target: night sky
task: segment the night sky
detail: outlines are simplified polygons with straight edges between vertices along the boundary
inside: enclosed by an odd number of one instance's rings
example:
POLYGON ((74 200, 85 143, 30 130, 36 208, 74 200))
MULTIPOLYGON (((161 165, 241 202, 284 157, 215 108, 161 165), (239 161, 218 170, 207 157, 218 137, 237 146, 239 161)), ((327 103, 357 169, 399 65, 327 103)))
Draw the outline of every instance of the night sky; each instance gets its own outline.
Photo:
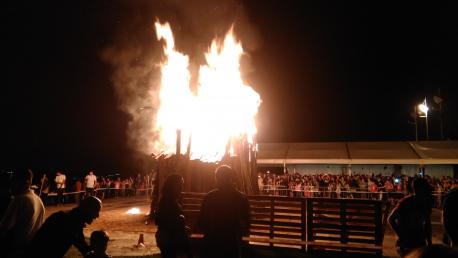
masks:
MULTIPOLYGON (((13 0, 2 9, 3 81, 1 97, 2 137, 2 169, 27 166, 40 170, 67 169, 74 172, 92 168, 108 173, 114 172, 133 173, 141 168, 142 161, 128 143, 127 130, 130 116, 121 110, 122 101, 116 90, 113 76, 117 71, 112 58, 107 59, 104 52, 115 48, 114 55, 124 49, 140 49, 140 57, 129 63, 129 67, 139 67, 155 59, 160 60, 160 49, 153 30, 155 18, 171 22, 172 29, 176 28, 177 47, 190 55, 191 60, 202 61, 198 50, 207 48, 213 36, 225 31, 236 21, 235 32, 240 38, 247 53, 247 71, 243 76, 261 95, 262 103, 258 117, 258 141, 263 142, 331 141, 383 141, 414 140, 414 125, 409 123, 415 103, 420 103, 426 96, 431 104, 435 95, 441 94, 445 138, 457 140, 458 136, 458 18, 455 8, 445 3, 420 4, 417 0, 406 3, 379 1, 294 1, 94 1, 31 1, 23 4, 13 0)), ((430 139, 440 139, 440 114, 437 107, 430 114, 430 139)), ((425 138, 424 119, 419 119, 419 137, 425 138)))

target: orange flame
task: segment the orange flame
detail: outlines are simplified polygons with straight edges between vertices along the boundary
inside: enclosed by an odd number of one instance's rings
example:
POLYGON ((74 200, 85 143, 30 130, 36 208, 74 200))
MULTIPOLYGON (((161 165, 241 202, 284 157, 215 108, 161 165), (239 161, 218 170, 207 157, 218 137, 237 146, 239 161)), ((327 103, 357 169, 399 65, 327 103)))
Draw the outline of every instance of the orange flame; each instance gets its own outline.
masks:
MULTIPOLYGON (((226 152, 226 146, 231 139, 240 139, 245 137, 251 144, 256 133, 255 117, 261 101, 259 94, 243 82, 240 72, 240 59, 243 53, 242 45, 235 40, 231 29, 226 36, 222 45, 218 44, 216 40, 212 42, 209 52, 205 55, 207 64, 200 67, 199 74, 197 95, 193 95, 190 89, 190 73, 188 69, 189 63, 188 57, 175 50, 173 34, 168 23, 163 24, 155 23, 158 40, 165 39, 164 52, 166 59, 161 65, 161 80, 160 103, 156 123, 156 131, 159 132, 160 138, 155 144, 155 150, 169 154, 175 152, 176 129, 182 130, 182 145, 187 146, 190 135, 192 137, 191 158, 214 162, 220 160, 226 152)), ((182 154, 186 153, 186 148, 182 148, 182 154)))

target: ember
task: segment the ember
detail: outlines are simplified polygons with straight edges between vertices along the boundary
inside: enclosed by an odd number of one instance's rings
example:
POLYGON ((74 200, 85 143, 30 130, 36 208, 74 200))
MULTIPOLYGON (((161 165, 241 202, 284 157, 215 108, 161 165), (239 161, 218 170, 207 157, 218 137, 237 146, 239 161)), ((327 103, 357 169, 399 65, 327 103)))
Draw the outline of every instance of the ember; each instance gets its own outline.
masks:
POLYGON ((136 215, 141 213, 140 209, 135 207, 130 209, 125 213, 131 215, 136 215))

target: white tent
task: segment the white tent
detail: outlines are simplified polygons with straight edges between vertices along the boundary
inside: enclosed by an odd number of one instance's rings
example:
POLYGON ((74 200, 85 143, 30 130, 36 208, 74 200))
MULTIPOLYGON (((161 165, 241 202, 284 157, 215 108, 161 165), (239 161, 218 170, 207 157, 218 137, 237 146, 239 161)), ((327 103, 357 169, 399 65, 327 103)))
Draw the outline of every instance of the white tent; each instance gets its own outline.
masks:
POLYGON ((423 165, 458 164, 458 141, 420 141, 416 142, 402 141, 400 142, 318 142, 296 143, 260 143, 258 147, 257 162, 260 165, 291 164, 393 164, 416 164, 423 165))

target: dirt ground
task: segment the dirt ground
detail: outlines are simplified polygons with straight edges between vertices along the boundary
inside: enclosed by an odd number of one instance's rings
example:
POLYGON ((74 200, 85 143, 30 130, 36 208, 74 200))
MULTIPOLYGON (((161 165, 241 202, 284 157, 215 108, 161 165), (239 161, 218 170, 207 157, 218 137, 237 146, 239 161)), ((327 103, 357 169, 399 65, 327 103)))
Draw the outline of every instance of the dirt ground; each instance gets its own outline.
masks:
MULTIPOLYGON (((156 245, 155 237, 156 225, 146 225, 144 221, 149 210, 149 200, 144 196, 140 197, 127 197, 107 199, 103 201, 103 208, 98 219, 84 229, 84 234, 88 239, 92 231, 97 230, 106 230, 111 238, 108 246, 108 253, 114 257, 160 257, 160 252, 156 245), (135 207, 140 209, 140 214, 134 215, 130 215, 125 213, 130 209, 135 207), (136 247, 140 234, 143 234, 145 246, 140 247, 136 247)), ((395 246, 396 237, 388 225, 385 233, 383 251, 385 257, 398 257, 395 246)), ((440 220, 440 211, 436 209, 433 212, 433 243, 441 243, 443 230, 440 220)), ((49 206, 46 207, 46 217, 59 210, 68 210, 76 206, 73 204, 67 204, 63 207, 49 206)), ((65 257, 82 257, 75 248, 71 248, 65 257)))
MULTIPOLYGON (((103 200, 103 207, 99 218, 95 220, 92 224, 87 226, 84 230, 84 234, 88 242, 91 232, 97 230, 103 230, 107 231, 110 237, 110 241, 108 247, 108 253, 114 257, 160 257, 160 252, 156 245, 155 237, 156 225, 145 225, 145 219, 146 215, 149 211, 150 202, 143 196, 141 197, 125 197, 116 199, 112 198, 103 200), (130 209, 135 207, 140 209, 140 214, 132 215, 125 213, 130 209), (143 235, 145 246, 140 247, 136 247, 141 233, 143 235)), ((62 207, 50 206, 46 206, 46 217, 59 210, 68 210, 76 206, 73 204, 67 204, 62 207)), ((65 257, 82 257, 73 246, 67 253, 65 257)))

